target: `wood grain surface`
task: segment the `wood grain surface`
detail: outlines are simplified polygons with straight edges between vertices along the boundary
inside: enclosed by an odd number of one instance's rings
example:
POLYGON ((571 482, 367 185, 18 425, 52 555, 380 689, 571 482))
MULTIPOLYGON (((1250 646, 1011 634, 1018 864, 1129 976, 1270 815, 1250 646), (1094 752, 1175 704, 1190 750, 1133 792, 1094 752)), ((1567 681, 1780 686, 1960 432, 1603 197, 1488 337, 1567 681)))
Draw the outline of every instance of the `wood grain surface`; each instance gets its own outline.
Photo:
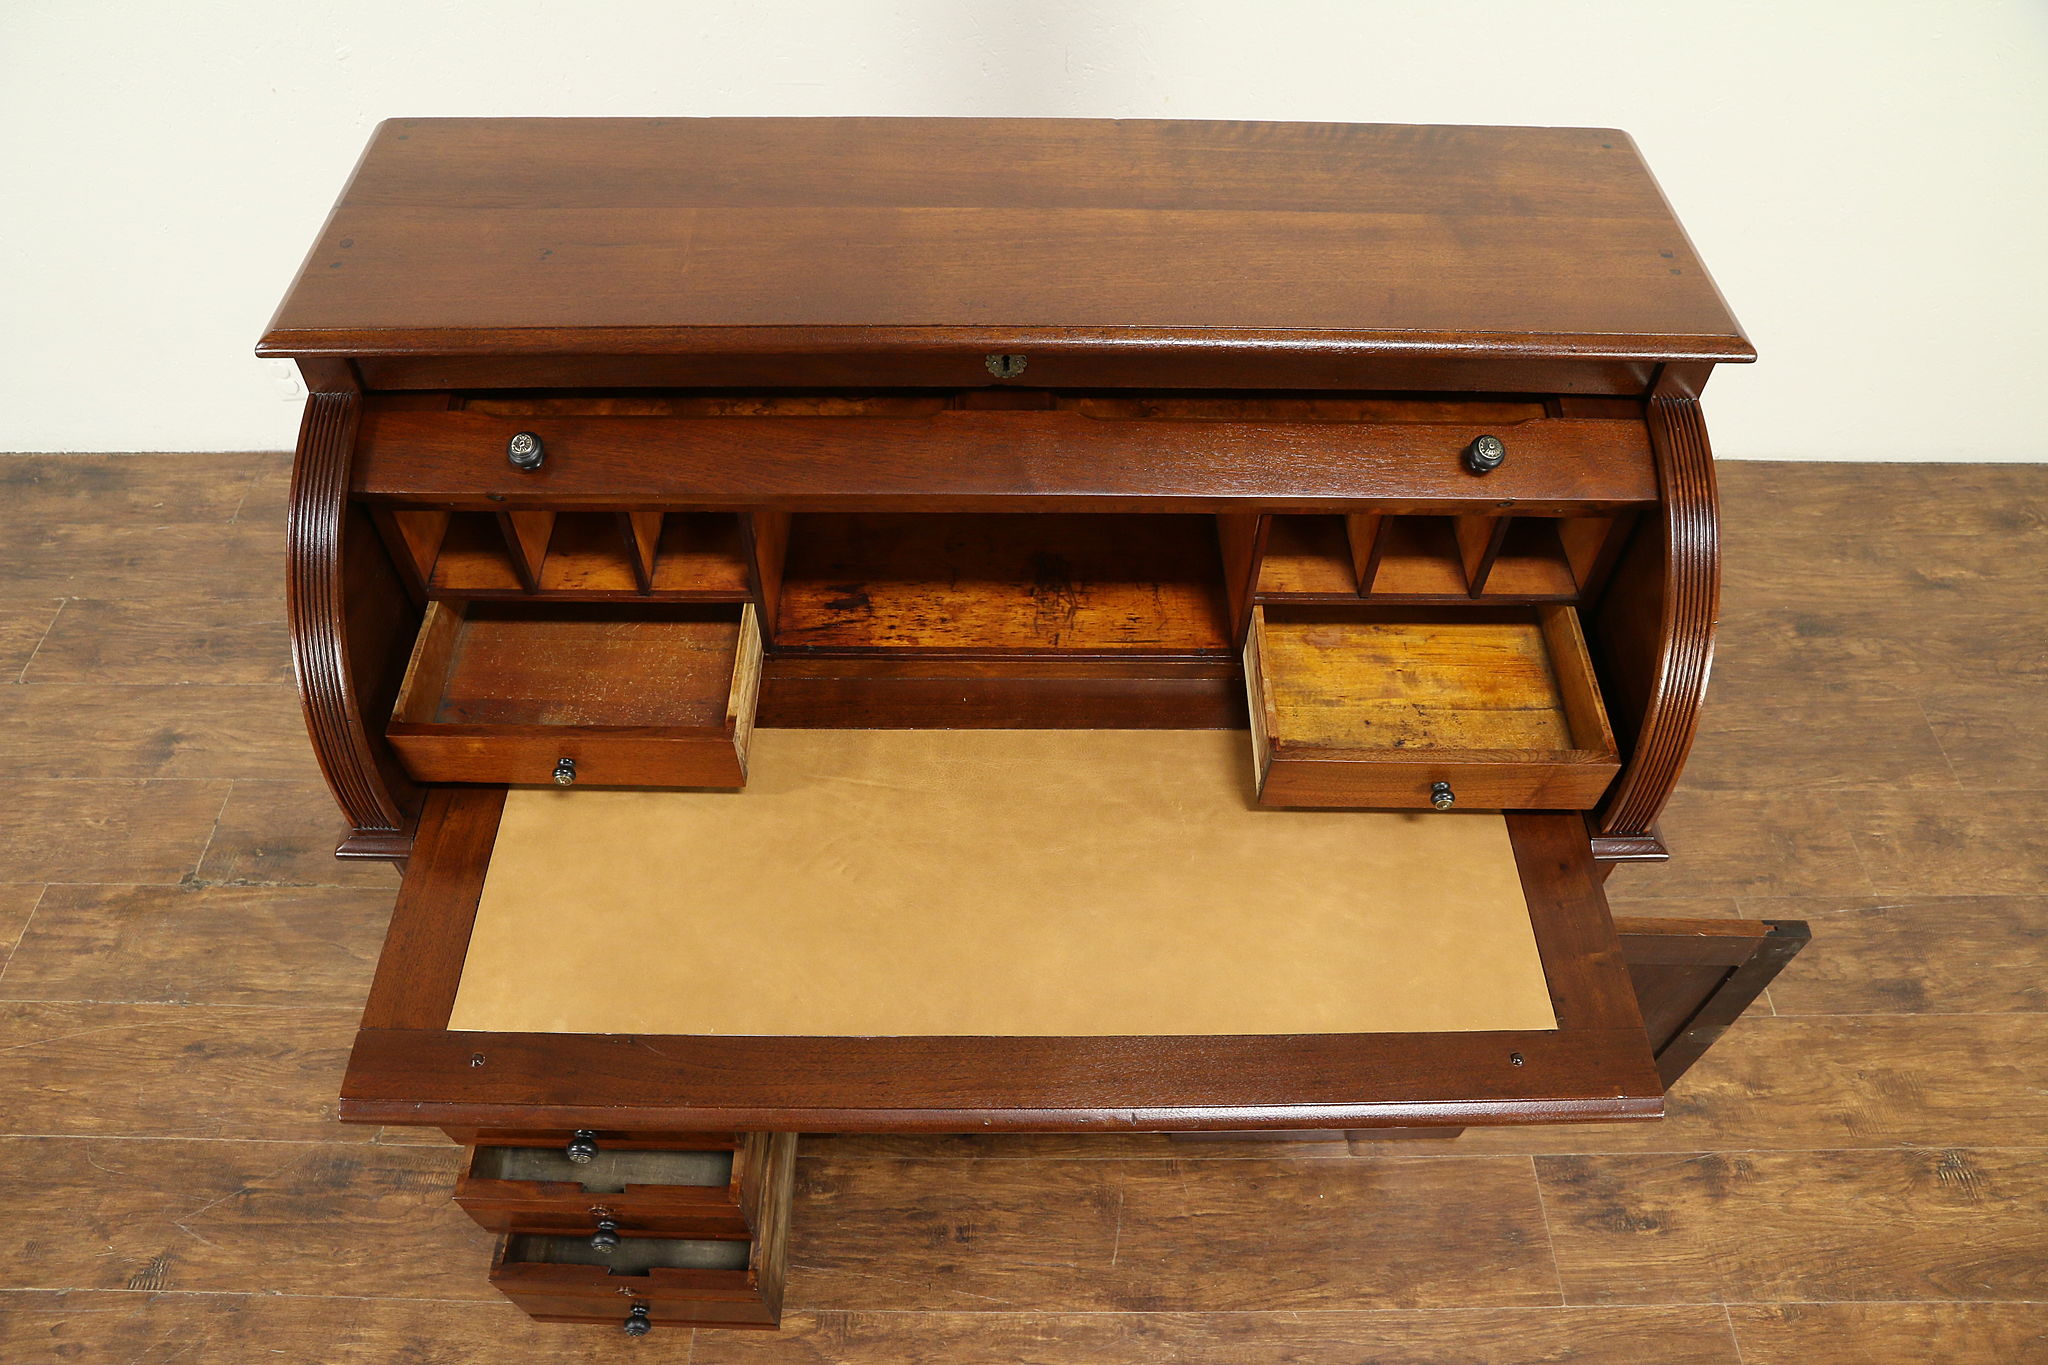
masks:
POLYGON ((1746 360, 1753 354, 1626 134, 1616 130, 1082 120, 865 119, 400 119, 382 123, 262 342, 265 354, 754 352, 949 342, 975 352, 1021 350, 1034 332, 1101 349, 1254 346, 1282 331, 1296 350, 1336 342, 1406 354, 1501 349, 1589 355, 1746 360))
MULTIPOLYGON (((1151 1134, 808 1138, 802 1147, 785 1327, 773 1336, 655 1334, 637 1349, 659 1361, 1352 1361, 1713 1365, 2020 1365, 2048 1359, 2048 1127, 2041 1065, 2044 853, 2031 834, 2048 793, 2048 536, 2048 491, 2027 467, 1734 464, 1722 465, 1728 576, 1713 690, 1692 764, 1662 822, 1673 862, 1617 869, 1606 886, 1618 914, 1805 918, 1815 941, 1679 1086, 1663 1123, 1472 1131, 1452 1142, 1179 1143, 1151 1134), (2006 841, 1953 850, 1957 833, 2006 841)), ((126 688, 171 703, 177 683, 289 693, 282 654, 264 660, 255 623, 280 621, 280 456, 0 458, 0 683, 0 712, 49 682, 73 705, 38 702, 46 777, 17 777, 0 807, 0 956, 22 942, 0 985, 0 1354, 12 1359, 514 1362, 619 1359, 613 1333, 533 1324, 484 1285, 489 1239, 445 1201, 462 1155, 435 1133, 344 1127, 330 1117, 362 991, 356 948, 374 943, 397 883, 390 867, 332 861, 340 820, 322 784, 249 738, 209 729, 181 742, 182 776, 62 776, 131 769, 146 712, 111 695, 126 688), (102 736, 85 717, 129 718, 102 736)))

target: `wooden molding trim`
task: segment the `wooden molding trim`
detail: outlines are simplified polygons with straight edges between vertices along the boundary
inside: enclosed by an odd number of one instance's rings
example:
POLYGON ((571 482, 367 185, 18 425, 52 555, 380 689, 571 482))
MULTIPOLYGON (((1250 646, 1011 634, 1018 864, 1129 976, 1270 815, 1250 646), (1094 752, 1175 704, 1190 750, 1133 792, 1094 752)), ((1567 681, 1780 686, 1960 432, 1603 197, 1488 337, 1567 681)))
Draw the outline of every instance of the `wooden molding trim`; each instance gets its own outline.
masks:
POLYGON ((1710 670, 1718 612, 1719 586, 1718 510, 1711 450, 1698 400, 1690 394, 1660 393, 1646 404, 1646 418, 1663 494, 1662 508, 1665 566, 1660 636, 1662 647, 1648 701, 1629 761, 1601 813, 1596 836, 1655 843, 1653 827, 1677 780, 1694 738, 1710 670))
POLYGON ((295 675, 312 745, 331 792, 354 830, 341 849, 349 857, 402 857, 411 839, 404 797, 380 766, 365 724, 349 664, 348 621, 344 590, 344 545, 349 471, 360 413, 360 396, 353 392, 314 392, 308 397, 295 459, 287 525, 287 609, 295 675))

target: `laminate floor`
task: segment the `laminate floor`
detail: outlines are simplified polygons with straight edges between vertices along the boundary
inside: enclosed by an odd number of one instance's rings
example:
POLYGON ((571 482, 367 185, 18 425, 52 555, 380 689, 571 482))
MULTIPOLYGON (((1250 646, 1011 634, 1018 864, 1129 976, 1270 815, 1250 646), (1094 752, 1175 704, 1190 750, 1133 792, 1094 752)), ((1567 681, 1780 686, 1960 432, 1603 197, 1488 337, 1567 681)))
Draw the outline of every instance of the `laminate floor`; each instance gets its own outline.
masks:
POLYGON ((1694 1365, 2048 1361, 2048 625, 2048 485, 2031 466, 1725 465, 1727 583, 1720 659, 1704 732, 1666 823, 1673 863, 1618 871, 1609 885, 1617 912, 1807 918, 1815 940, 1755 1010, 1678 1087, 1662 1125, 1478 1131, 1455 1142, 1183 1145, 1152 1138, 816 1138, 803 1144, 783 1333, 659 1332, 636 1345, 607 1330, 533 1325, 485 1284, 489 1240, 447 1202, 458 1152, 434 1135, 339 1126, 332 1101, 396 884, 389 868, 331 861, 338 824, 305 742, 290 682, 282 603, 283 456, 0 457, 0 1304, 0 1360, 154 1362, 824 1361, 1613 1362, 1694 1365))

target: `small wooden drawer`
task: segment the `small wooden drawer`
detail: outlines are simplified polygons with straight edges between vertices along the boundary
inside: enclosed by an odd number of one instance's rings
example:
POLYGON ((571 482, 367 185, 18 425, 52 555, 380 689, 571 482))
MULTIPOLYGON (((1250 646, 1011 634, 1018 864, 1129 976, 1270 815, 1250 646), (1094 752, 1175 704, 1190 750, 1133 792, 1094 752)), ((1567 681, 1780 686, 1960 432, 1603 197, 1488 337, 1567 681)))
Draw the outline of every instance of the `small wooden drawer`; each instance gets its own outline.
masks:
POLYGON ((607 1250, 594 1246, 587 1228, 573 1235, 515 1233, 500 1239, 490 1274, 491 1283, 529 1314, 542 1321, 614 1323, 636 1334, 657 1325, 773 1328, 778 1325, 787 1263, 787 1241, 795 1139, 786 1133, 768 1143, 757 1225, 750 1240, 687 1238, 625 1235, 607 1250))
POLYGON ((1244 657, 1262 806, 1499 809, 1585 809, 1594 806, 1619 769, 1619 759, 1575 611, 1569 605, 1505 607, 1262 607, 1255 609, 1244 657))
POLYGON ((597 1222, 610 1222, 616 1232, 693 1239, 745 1239, 752 1235, 775 1140, 770 1134, 750 1134, 739 1142, 682 1149, 649 1149, 601 1142, 585 1162, 572 1161, 564 1143, 543 1146, 481 1145, 471 1149, 469 1164, 456 1183, 454 1201, 485 1229, 497 1232, 590 1234, 597 1222))
POLYGON ((761 639, 753 606, 450 601, 430 603, 386 734, 412 776, 422 781, 625 786, 742 787, 760 674, 761 639))

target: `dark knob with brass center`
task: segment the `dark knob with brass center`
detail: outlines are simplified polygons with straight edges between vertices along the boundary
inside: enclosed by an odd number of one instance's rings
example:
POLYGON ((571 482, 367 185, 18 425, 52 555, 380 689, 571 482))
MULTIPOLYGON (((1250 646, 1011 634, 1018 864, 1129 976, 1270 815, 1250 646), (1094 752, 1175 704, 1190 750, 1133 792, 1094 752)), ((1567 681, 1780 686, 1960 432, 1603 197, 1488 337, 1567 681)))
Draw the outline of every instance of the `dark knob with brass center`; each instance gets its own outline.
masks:
POLYGON ((514 434, 507 443, 507 457, 510 464, 522 470, 531 471, 540 469, 545 457, 544 446, 539 436, 532 432, 523 431, 514 434))
POLYGON ((1507 453, 1504 443, 1497 437, 1489 434, 1479 436, 1468 445, 1463 453, 1463 461, 1467 469, 1475 474, 1485 474, 1497 468, 1504 462, 1507 453))

